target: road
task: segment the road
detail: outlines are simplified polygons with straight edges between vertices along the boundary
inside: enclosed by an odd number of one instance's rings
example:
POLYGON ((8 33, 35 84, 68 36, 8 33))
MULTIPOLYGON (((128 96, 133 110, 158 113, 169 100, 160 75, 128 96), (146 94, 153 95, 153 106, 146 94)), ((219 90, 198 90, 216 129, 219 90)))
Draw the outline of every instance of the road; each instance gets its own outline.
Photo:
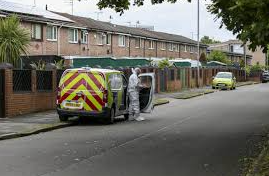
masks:
POLYGON ((147 115, 147 120, 143 122, 128 122, 120 121, 113 125, 108 126, 94 123, 86 123, 45 133, 11 140, 0 141, 0 176, 7 176, 87 176, 91 175, 96 176, 169 176, 237 176, 240 171, 240 164, 239 159, 246 156, 252 148, 261 138, 260 136, 268 126, 269 122, 269 83, 243 87, 233 91, 221 91, 208 95, 187 100, 172 100, 170 104, 157 107, 151 115, 147 115))

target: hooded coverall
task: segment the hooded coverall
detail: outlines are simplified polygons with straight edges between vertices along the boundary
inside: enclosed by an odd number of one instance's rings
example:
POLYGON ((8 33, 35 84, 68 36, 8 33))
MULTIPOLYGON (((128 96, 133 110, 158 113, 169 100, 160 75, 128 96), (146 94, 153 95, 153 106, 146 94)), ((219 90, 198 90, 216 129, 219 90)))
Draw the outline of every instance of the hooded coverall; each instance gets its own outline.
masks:
POLYGON ((138 72, 140 72, 140 70, 141 69, 137 68, 133 70, 133 74, 130 76, 129 81, 128 89, 129 101, 129 114, 130 118, 138 118, 140 115, 140 111, 139 94, 139 87, 141 86, 140 79, 138 77, 138 72))

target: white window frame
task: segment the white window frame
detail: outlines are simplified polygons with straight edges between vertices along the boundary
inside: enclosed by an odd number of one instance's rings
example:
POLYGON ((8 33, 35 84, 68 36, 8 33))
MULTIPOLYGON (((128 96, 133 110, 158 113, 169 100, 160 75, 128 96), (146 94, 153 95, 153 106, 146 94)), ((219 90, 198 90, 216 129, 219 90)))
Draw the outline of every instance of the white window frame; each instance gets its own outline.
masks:
POLYGON ((161 48, 160 46, 161 50, 166 50, 166 42, 161 42, 161 48))
POLYGON ((112 34, 111 33, 107 33, 106 36, 106 43, 107 45, 111 45, 112 34))
POLYGON ((168 43, 168 49, 169 51, 173 51, 173 44, 172 43, 168 43))
POLYGON ((84 44, 88 44, 88 39, 89 35, 88 31, 84 30, 82 30, 81 33, 81 43, 84 44))
POLYGON ((69 43, 74 43, 74 44, 78 43, 78 29, 73 28, 69 28, 68 31, 68 37, 69 43), (73 35, 73 39, 75 40, 70 40, 70 35, 73 35), (69 33, 72 31, 72 34, 69 33))
POLYGON ((46 33, 48 33, 48 28, 51 28, 52 38, 48 38, 48 34, 46 34, 46 39, 49 41, 57 41, 58 39, 58 30, 57 26, 47 26, 46 33))
POLYGON ((118 35, 118 46, 121 47, 125 47, 126 45, 126 37, 123 35, 118 35))
POLYGON ((141 38, 135 38, 135 48, 142 48, 141 42, 141 38), (136 43, 138 39, 138 46, 136 46, 136 43))
POLYGON ((174 44, 174 49, 175 47, 174 51, 179 52, 180 50, 180 45, 178 44, 174 44))
POLYGON ((194 53, 194 46, 190 46, 190 53, 194 53))
POLYGON ((154 41, 155 40, 149 40, 149 49, 154 49, 154 43, 155 45, 154 41))
POLYGON ((31 27, 31 39, 36 40, 42 40, 42 25, 40 24, 32 24, 31 27), (35 27, 39 26, 40 28, 39 27, 40 31, 40 38, 37 38, 37 33, 36 32, 37 28, 35 27))
POLYGON ((184 45, 184 52, 187 52, 187 45, 184 45))

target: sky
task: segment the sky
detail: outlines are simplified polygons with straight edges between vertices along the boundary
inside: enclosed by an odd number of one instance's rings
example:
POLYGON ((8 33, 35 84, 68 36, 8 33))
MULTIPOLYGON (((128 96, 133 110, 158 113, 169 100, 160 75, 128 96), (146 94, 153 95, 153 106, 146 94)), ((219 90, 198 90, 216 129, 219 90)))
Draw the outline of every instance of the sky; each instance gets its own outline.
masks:
MULTIPOLYGON (((129 10, 124 12, 124 14, 120 16, 120 14, 115 12, 110 9, 104 9, 100 11, 96 5, 99 0, 82 0, 79 2, 75 0, 73 4, 74 9, 73 14, 75 15, 93 18, 93 19, 97 19, 97 12, 102 12, 103 13, 99 13, 99 20, 106 21, 110 21, 113 23, 129 26, 127 25, 135 25, 139 21, 140 25, 154 26, 154 30, 159 31, 182 35, 192 39, 197 40, 197 0, 193 0, 192 3, 189 3, 185 0, 179 0, 176 4, 165 3, 157 5, 152 5, 149 0, 145 0, 145 5, 141 7, 137 7, 131 6, 129 10), (110 20, 109 16, 112 16, 112 20, 110 20)), ((224 28, 219 29, 220 21, 214 21, 215 16, 207 12, 206 5, 210 3, 210 0, 200 0, 200 38, 206 35, 213 39, 222 41, 226 41, 230 39, 234 39, 235 37, 232 33, 224 28)), ((32 5, 36 4, 37 7, 45 9, 46 4, 48 5, 48 9, 50 10, 68 13, 72 14, 72 9, 71 0, 4 0, 6 1, 26 4, 28 5, 32 5)))

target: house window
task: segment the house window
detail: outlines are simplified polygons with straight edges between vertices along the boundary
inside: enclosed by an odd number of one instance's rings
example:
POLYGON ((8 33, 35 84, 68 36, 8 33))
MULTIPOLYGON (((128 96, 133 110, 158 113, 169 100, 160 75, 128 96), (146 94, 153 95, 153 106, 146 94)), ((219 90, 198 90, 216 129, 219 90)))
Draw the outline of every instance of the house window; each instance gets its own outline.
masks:
POLYGON ((149 40, 149 49, 154 49, 154 43, 156 43, 152 40, 149 40))
POLYGON ((46 32, 47 40, 56 41, 57 41, 57 26, 47 26, 46 32))
POLYGON ((106 37, 106 43, 107 45, 111 45, 111 34, 107 34, 106 37))
POLYGON ((78 43, 78 29, 69 29, 68 32, 69 42, 72 43, 78 43))
POLYGON ((173 47, 172 43, 168 43, 168 47, 169 51, 173 51, 173 47))
POLYGON ((31 34, 31 38, 35 40, 41 40, 42 38, 42 26, 39 24, 32 24, 31 34))
POLYGON ((165 42, 161 42, 161 50, 166 50, 166 43, 165 42))
POLYGON ((187 52, 187 45, 184 45, 184 52, 187 52))
POLYGON ((97 34, 97 43, 98 45, 102 45, 107 44, 107 35, 104 33, 100 33, 102 32, 98 33, 97 34))
POLYGON ((86 44, 88 43, 88 32, 84 30, 82 31, 81 32, 81 43, 86 44))
POLYGON ((125 47, 126 44, 125 37, 124 35, 119 35, 118 38, 118 46, 125 47))
POLYGON ((135 48, 140 48, 141 46, 141 39, 139 38, 135 38, 135 48))
POLYGON ((174 50, 177 52, 179 52, 180 47, 179 49, 180 46, 177 44, 174 44, 174 50))
POLYGON ((193 53, 194 51, 194 46, 190 46, 190 53, 193 53))

